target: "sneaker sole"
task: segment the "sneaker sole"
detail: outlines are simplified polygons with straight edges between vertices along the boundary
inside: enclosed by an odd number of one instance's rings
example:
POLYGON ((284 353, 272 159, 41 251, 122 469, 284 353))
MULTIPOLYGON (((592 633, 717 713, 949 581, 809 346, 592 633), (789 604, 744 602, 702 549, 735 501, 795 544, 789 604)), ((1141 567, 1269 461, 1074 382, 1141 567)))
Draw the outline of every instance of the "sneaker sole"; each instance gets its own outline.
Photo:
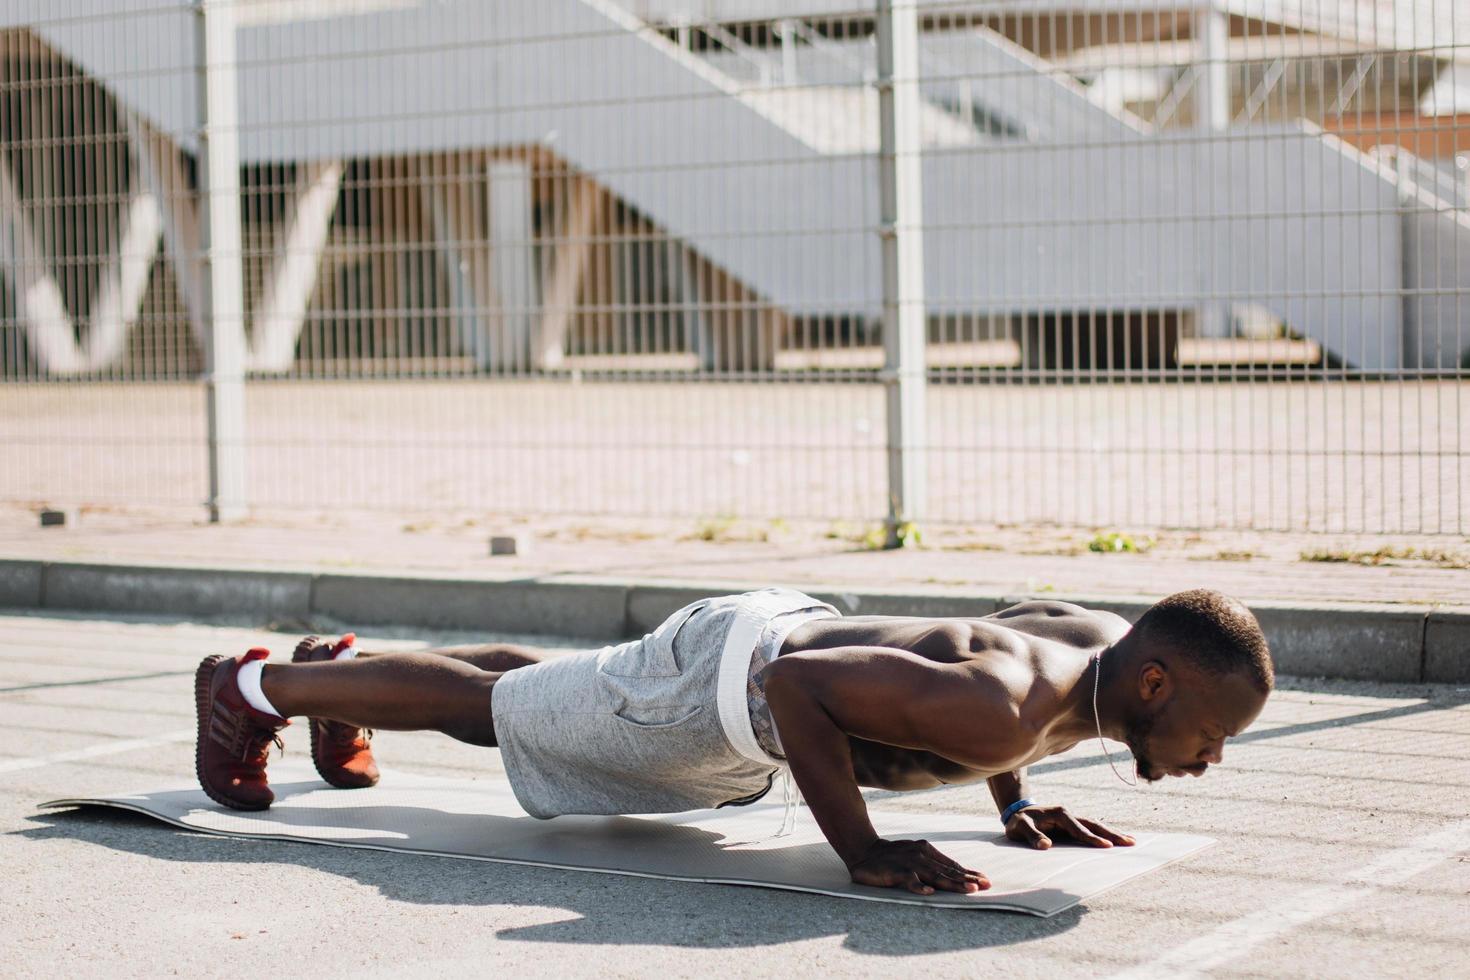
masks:
MULTIPOLYGON (((323 780, 336 789, 356 789, 369 788, 376 783, 368 784, 341 781, 330 774, 323 766, 319 752, 319 743, 321 735, 321 727, 325 722, 311 717, 308 725, 311 757, 315 769, 323 780)), ((326 662, 325 660, 315 661, 308 656, 308 651, 322 642, 318 636, 308 636, 299 642, 292 655, 292 663, 326 662)))
POLYGON ((227 808, 244 811, 258 811, 268 809, 271 803, 257 805, 244 804, 224 796, 212 788, 204 777, 202 759, 204 745, 207 734, 207 722, 211 700, 211 691, 213 674, 218 664, 229 658, 224 655, 212 655, 205 658, 196 670, 195 687, 197 731, 196 742, 196 777, 201 787, 210 799, 227 808))
POLYGON ((316 719, 310 719, 309 732, 311 753, 314 767, 322 779, 334 788, 343 789, 356 789, 371 788, 376 782, 369 784, 346 782, 333 777, 323 766, 318 755, 318 747, 320 736, 320 726, 324 723, 316 719))

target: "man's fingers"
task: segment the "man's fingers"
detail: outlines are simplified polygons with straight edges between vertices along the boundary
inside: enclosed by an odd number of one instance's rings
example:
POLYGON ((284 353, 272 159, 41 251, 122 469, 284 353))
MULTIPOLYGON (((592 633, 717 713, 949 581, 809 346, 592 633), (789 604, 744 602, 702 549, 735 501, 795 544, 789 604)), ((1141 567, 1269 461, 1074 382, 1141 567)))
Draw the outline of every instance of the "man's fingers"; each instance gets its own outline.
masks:
POLYGON ((1007 835, 1036 849, 1049 849, 1052 845, 1052 841, 1038 829, 1030 816, 1022 812, 1013 817, 1014 832, 1008 827, 1007 835))
POLYGON ((904 883, 906 888, 910 891, 917 894, 926 895, 933 894, 934 888, 925 883, 917 872, 911 872, 908 876, 904 883))
POLYGON ((952 867, 958 870, 963 870, 962 866, 941 852, 930 843, 926 841, 922 845, 923 853, 938 863, 952 867))
POLYGON ((927 859, 925 864, 918 868, 915 873, 921 881, 937 889, 964 894, 980 889, 978 883, 970 881, 961 873, 951 871, 927 859))
POLYGON ((922 895, 932 895, 936 889, 963 894, 970 894, 990 887, 990 882, 978 872, 964 868, 923 841, 884 841, 872 849, 864 859, 851 868, 851 878, 855 883, 872 886, 898 888, 922 895))
POLYGON ((1093 820, 1078 818, 1080 823, 1096 834, 1120 846, 1133 846, 1135 842, 1134 838, 1128 835, 1116 832, 1093 820))
POLYGON ((936 875, 930 881, 938 889, 956 893, 965 894, 980 890, 980 886, 974 881, 948 875, 936 875))
POLYGON ((940 852, 926 841, 924 845, 926 854, 938 864, 958 874, 978 882, 985 881, 985 876, 976 870, 967 868, 940 852))
POLYGON ((945 890, 963 892, 988 889, 990 882, 978 872, 968 870, 951 863, 947 864, 930 856, 925 855, 921 859, 926 863, 919 873, 928 883, 945 890))
POLYGON ((936 864, 958 875, 974 875, 978 873, 961 865, 956 861, 939 851, 925 841, 923 852, 925 856, 936 864))
POLYGON ((1112 842, 1093 832, 1082 824, 1078 819, 1068 814, 1064 818, 1064 827, 1067 833, 1076 841, 1094 847, 1107 848, 1112 846, 1112 842))
POLYGON ((924 867, 931 869, 934 873, 957 879, 962 879, 968 876, 969 872, 943 859, 942 856, 920 855, 919 859, 924 867))

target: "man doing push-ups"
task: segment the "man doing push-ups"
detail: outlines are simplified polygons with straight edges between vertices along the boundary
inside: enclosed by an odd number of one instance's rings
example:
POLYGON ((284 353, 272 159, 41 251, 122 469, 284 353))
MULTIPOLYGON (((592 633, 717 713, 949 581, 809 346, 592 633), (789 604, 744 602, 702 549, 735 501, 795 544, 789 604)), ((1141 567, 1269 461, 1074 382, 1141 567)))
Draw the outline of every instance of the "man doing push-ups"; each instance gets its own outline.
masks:
POLYGON ((299 644, 290 664, 267 664, 268 650, 205 658, 196 675, 198 779, 214 801, 237 809, 262 810, 274 801, 265 776, 269 745, 293 716, 310 718, 313 759, 325 780, 344 789, 371 785, 379 779, 364 730, 434 730, 471 744, 499 747, 514 795, 531 815, 655 813, 752 803, 767 793, 777 772, 787 766, 822 831, 857 883, 931 893, 936 889, 969 893, 989 886, 982 872, 962 867, 926 842, 882 840, 869 820, 860 787, 907 790, 986 779, 1009 838, 1041 849, 1060 839, 1097 847, 1133 844, 1132 839, 1057 806, 1037 806, 1026 798, 1025 767, 1094 736, 1125 742, 1140 778, 1199 775, 1222 760, 1224 743, 1256 720, 1273 686, 1273 669, 1261 627, 1241 603, 1205 589, 1179 593, 1151 606, 1133 627, 1116 615, 1058 601, 1030 601, 979 619, 844 617, 821 601, 785 588, 692 602, 644 638, 585 653, 544 658, 532 649, 503 645, 385 654, 356 653, 351 635, 331 645, 311 637, 299 644))

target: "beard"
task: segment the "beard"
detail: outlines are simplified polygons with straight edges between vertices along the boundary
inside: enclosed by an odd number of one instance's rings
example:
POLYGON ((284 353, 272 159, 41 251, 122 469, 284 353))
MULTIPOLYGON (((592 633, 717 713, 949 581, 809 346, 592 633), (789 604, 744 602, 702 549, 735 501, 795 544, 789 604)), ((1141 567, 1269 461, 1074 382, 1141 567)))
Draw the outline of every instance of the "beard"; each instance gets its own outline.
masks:
POLYGON ((1141 717, 1131 720, 1127 728, 1124 741, 1134 758, 1136 775, 1141 779, 1148 782, 1157 782, 1161 777, 1156 771, 1147 749, 1147 741, 1154 727, 1153 717, 1141 717))

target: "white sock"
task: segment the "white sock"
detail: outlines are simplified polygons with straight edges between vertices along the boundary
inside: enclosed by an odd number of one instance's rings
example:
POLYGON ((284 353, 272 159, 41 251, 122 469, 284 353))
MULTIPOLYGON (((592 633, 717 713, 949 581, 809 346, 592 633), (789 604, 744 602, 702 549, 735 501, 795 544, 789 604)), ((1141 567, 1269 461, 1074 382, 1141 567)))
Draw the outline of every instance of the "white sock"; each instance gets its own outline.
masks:
POLYGON ((265 660, 261 659, 248 662, 238 668, 236 680, 246 702, 258 711, 280 718, 284 717, 269 701, 262 690, 261 681, 265 660))
POLYGON ((352 659, 357 656, 357 651, 355 646, 349 646, 334 655, 333 660, 343 660, 352 659))

